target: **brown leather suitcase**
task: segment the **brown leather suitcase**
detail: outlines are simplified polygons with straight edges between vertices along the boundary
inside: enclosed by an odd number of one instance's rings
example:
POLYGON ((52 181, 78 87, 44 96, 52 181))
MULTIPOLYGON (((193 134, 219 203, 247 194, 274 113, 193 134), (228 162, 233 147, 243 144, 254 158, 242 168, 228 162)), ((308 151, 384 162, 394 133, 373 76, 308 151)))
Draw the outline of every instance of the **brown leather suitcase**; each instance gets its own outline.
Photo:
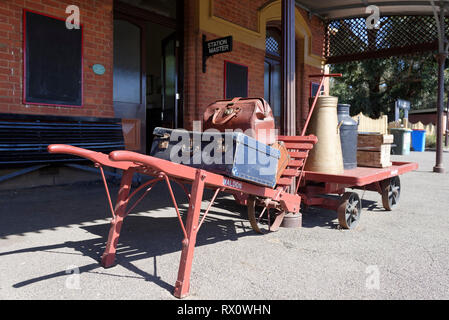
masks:
POLYGON ((231 100, 220 100, 213 103, 206 108, 203 117, 203 130, 213 128, 223 132, 227 129, 240 130, 245 134, 263 143, 270 145, 276 142, 275 122, 270 105, 262 98, 235 98, 231 100))

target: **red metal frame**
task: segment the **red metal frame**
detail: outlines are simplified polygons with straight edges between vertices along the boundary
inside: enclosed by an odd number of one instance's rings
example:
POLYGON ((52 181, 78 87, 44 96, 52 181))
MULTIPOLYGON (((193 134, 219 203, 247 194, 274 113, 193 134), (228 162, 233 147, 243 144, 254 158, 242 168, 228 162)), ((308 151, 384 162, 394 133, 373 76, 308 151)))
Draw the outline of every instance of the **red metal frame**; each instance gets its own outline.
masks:
MULTIPOLYGON (((106 248, 101 260, 102 266, 106 268, 114 265, 117 246, 123 221, 129 213, 151 190, 156 183, 165 181, 183 233, 181 259, 174 291, 174 295, 179 298, 185 297, 189 292, 191 274, 196 236, 219 192, 226 192, 234 195, 238 203, 245 204, 249 195, 261 198, 268 208, 276 208, 281 212, 276 218, 271 230, 278 227, 286 213, 299 213, 301 200, 307 205, 317 205, 334 209, 338 206, 338 201, 324 200, 320 195, 328 193, 342 194, 347 187, 362 188, 381 192, 379 182, 386 179, 417 169, 417 163, 394 162, 392 167, 380 169, 376 168, 360 168, 345 171, 342 175, 334 175, 303 171, 309 152, 317 142, 317 136, 303 136, 317 100, 318 94, 311 107, 302 136, 278 136, 289 151, 290 158, 287 167, 283 172, 274 189, 256 185, 217 174, 130 151, 113 151, 108 155, 101 153, 66 145, 50 145, 47 150, 51 153, 62 153, 75 155, 91 160, 100 170, 112 215, 111 225, 106 248), (102 166, 118 168, 124 171, 115 207, 113 207, 102 166), (171 180, 180 185, 189 199, 189 205, 185 226, 181 217, 171 185, 171 180), (155 177, 131 192, 132 177, 137 172, 155 177), (213 189, 215 193, 200 221, 202 197, 205 188, 213 189), (145 188, 145 192, 127 209, 131 199, 145 188), (186 188, 185 184, 192 184, 191 195, 186 188), (323 183, 320 185, 307 185, 310 181, 323 183)), ((324 77, 337 75, 316 75, 322 77, 319 92, 324 81, 324 77)))
POLYGON ((392 166, 384 168, 359 167, 349 170, 345 170, 343 174, 328 174, 316 172, 305 171, 305 181, 309 181, 331 183, 335 183, 358 187, 365 186, 371 183, 403 174, 410 171, 416 170, 418 167, 418 163, 408 162, 393 162, 392 166))
MULTIPOLYGON (((106 248, 101 259, 102 266, 106 268, 114 266, 117 246, 119 240, 121 228, 126 217, 133 208, 137 205, 156 183, 165 181, 177 215, 183 234, 181 258, 174 293, 177 298, 182 298, 189 294, 190 280, 196 237, 218 193, 222 191, 233 194, 246 195, 251 195, 266 199, 269 204, 277 208, 282 212, 276 220, 276 229, 286 212, 299 213, 301 198, 298 194, 288 194, 286 185, 279 185, 274 189, 237 180, 213 173, 145 155, 129 151, 112 151, 109 156, 105 154, 67 145, 50 145, 47 150, 51 153, 62 153, 76 155, 90 160, 99 168, 104 184, 112 216, 111 224, 106 248), (113 206, 103 171, 102 166, 107 166, 124 170, 115 206, 113 206), (189 198, 189 206, 185 226, 182 220, 171 185, 171 180, 181 185, 189 198), (131 193, 132 176, 137 172, 151 176, 155 178, 145 183, 131 193), (200 221, 201 204, 205 187, 216 191, 200 221), (131 199, 144 188, 148 189, 127 209, 131 199), (191 195, 185 188, 185 183, 192 184, 191 195)), ((316 143, 316 137, 302 137, 311 144, 316 143)))
POLYGON ((344 193, 346 188, 351 188, 375 191, 381 194, 382 192, 380 184, 381 181, 418 169, 418 164, 411 162, 393 162, 392 167, 382 168, 359 167, 349 170, 345 170, 343 174, 330 174, 315 172, 305 171, 303 182, 299 189, 299 194, 304 204, 310 206, 317 206, 333 210, 337 209, 340 203, 338 199, 334 199, 322 197, 322 195, 329 194, 336 194, 340 195, 344 193), (316 185, 317 182, 322 184, 316 185))
POLYGON ((23 37, 23 41, 22 46, 23 54, 22 52, 23 66, 23 87, 22 98, 24 104, 33 105, 51 106, 60 107, 64 107, 83 108, 84 104, 84 30, 83 25, 84 24, 80 23, 81 41, 81 105, 52 104, 48 103, 42 103, 30 102, 26 101, 26 64, 26 17, 26 13, 28 12, 36 14, 58 20, 65 21, 65 19, 47 14, 24 8, 22 13, 23 37))

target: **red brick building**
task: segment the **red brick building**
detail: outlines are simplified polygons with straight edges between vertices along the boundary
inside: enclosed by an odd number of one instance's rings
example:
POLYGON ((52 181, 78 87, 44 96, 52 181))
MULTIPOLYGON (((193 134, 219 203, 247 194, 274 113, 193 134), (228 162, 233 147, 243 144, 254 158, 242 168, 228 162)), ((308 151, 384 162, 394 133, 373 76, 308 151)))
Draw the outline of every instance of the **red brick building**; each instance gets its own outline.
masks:
MULTIPOLYGON (((275 109, 280 109, 280 35, 281 1, 253 0, 188 0, 184 1, 130 0, 117 1, 109 0, 1 0, 0 5, 0 113, 58 115, 96 117, 116 117, 126 119, 127 132, 135 126, 140 134, 135 135, 135 141, 128 142, 131 148, 144 151, 147 139, 155 125, 191 127, 193 120, 200 120, 204 109, 208 104, 225 96, 225 62, 240 65, 247 70, 248 96, 265 96, 275 109), (65 12, 69 5, 78 5, 83 34, 82 104, 76 107, 47 103, 27 104, 24 93, 24 9, 64 20, 71 14, 65 12), (206 73, 203 71, 202 44, 203 35, 209 40, 232 35, 233 41, 232 52, 219 54, 207 59, 206 73), (104 75, 96 74, 93 69, 94 64, 104 66, 104 75), (267 52, 267 42, 271 45, 271 52, 267 52)), ((297 131, 300 127, 306 114, 311 85, 308 74, 319 72, 322 66, 323 24, 316 16, 310 17, 300 8, 296 8, 296 41, 297 131)), ((30 74, 34 79, 47 77, 45 72, 30 74)))

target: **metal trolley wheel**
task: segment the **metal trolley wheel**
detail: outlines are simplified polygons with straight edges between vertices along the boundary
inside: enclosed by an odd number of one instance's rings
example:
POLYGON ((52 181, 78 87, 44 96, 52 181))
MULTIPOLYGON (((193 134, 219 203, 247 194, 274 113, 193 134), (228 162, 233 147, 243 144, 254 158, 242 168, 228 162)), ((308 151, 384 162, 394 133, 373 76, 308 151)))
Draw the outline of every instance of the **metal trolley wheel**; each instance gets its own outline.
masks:
POLYGON ((398 205, 400 197, 401 185, 400 180, 401 179, 397 176, 387 179, 381 181, 382 199, 383 206, 387 211, 391 211, 398 205))
POLYGON ((256 209, 256 198, 253 196, 249 196, 247 200, 248 216, 252 229, 257 233, 262 234, 279 230, 275 227, 272 227, 274 222, 275 222, 276 218, 279 214, 278 210, 273 210, 263 206, 261 210, 256 209))
POLYGON ((354 192, 347 192, 342 196, 340 204, 337 210, 339 225, 344 229, 354 229, 358 223, 360 219, 362 208, 361 200, 358 194, 354 192))

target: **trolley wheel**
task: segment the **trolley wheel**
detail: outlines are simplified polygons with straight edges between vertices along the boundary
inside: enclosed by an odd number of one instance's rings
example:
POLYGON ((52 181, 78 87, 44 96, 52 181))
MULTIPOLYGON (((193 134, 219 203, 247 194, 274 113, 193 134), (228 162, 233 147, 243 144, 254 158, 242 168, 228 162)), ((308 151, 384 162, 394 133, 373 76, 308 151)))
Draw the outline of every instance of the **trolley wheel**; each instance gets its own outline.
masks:
POLYGON ((248 196, 247 203, 248 213, 248 217, 252 228, 256 233, 263 234, 267 233, 271 231, 277 231, 277 228, 272 228, 272 226, 276 219, 275 219, 278 213, 274 214, 269 209, 264 207, 260 210, 256 209, 256 198, 253 196, 248 196))
POLYGON ((340 204, 337 210, 339 225, 344 229, 351 229, 355 228, 359 221, 361 216, 362 206, 360 198, 358 194, 354 192, 347 192, 342 196, 340 204))
POLYGON ((398 205, 400 197, 401 185, 399 175, 391 178, 387 179, 381 181, 382 199, 383 206, 387 211, 391 211, 398 205))

